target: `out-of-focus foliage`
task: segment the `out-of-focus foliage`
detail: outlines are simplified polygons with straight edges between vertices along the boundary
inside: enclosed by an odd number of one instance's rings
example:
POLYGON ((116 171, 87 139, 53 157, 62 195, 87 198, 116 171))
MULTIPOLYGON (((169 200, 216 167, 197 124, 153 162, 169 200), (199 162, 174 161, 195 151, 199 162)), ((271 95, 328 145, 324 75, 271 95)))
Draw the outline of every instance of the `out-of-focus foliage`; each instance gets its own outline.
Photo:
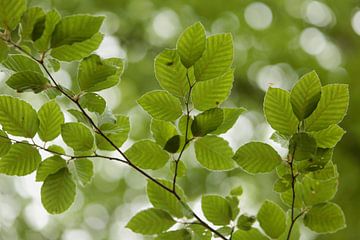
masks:
MULTIPOLYGON (((358 57, 360 56, 360 14, 357 1, 313 1, 291 0, 269 1, 217 1, 199 0, 195 1, 123 0, 67 0, 37 1, 33 0, 28 3, 33 6, 41 6, 48 9, 55 8, 64 15, 79 13, 89 13, 107 16, 103 30, 106 34, 103 43, 97 53, 104 58, 113 57, 123 57, 127 59, 127 64, 123 79, 118 89, 106 91, 101 94, 115 111, 130 113, 135 126, 130 134, 134 140, 150 135, 149 121, 143 121, 145 115, 135 104, 135 100, 145 92, 158 88, 153 71, 153 59, 163 48, 176 46, 176 38, 183 28, 199 20, 204 24, 208 34, 227 31, 233 34, 235 45, 235 79, 229 106, 244 106, 251 111, 240 118, 236 124, 235 129, 226 134, 234 149, 250 140, 267 140, 272 133, 262 117, 262 100, 268 85, 289 89, 302 74, 314 69, 319 75, 323 85, 330 83, 350 83, 351 99, 349 111, 343 127, 348 131, 334 154, 335 161, 341 173, 339 191, 335 200, 344 210, 347 220, 347 228, 335 234, 315 237, 317 239, 357 239, 360 227, 359 214, 360 188, 357 184, 360 180, 358 154, 360 139, 360 112, 355 108, 360 99, 360 85, 356 79, 360 74, 358 57)), ((60 216, 49 216, 39 204, 39 185, 29 184, 34 181, 35 175, 20 179, 1 176, 0 187, 0 238, 9 239, 123 239, 135 239, 139 237, 124 228, 127 221, 140 208, 145 208, 146 199, 144 193, 146 183, 142 177, 115 163, 98 162, 95 166, 96 175, 89 187, 79 190, 76 201, 70 211, 60 216)), ((241 203, 246 208, 258 210, 265 197, 272 196, 276 201, 276 195, 272 193, 272 189, 263 189, 274 176, 262 176, 257 182, 253 182, 253 178, 237 169, 226 175, 222 173, 210 173, 200 168, 191 161, 185 162, 195 168, 181 183, 191 199, 196 201, 205 188, 207 193, 225 193, 238 183, 242 183, 248 195, 257 200, 250 202, 245 200, 241 203)), ((58 72, 56 77, 62 80, 65 85, 71 86, 69 75, 76 80, 76 68, 69 67, 58 72)), ((25 93, 25 98, 36 106, 41 104, 25 93)), ((2 80, 1 92, 11 92, 2 80)), ((47 62, 49 66, 56 69, 56 62, 47 62)), ((312 233, 307 233, 306 239, 314 239, 312 233)), ((190 160, 193 155, 189 154, 184 157, 190 160)))

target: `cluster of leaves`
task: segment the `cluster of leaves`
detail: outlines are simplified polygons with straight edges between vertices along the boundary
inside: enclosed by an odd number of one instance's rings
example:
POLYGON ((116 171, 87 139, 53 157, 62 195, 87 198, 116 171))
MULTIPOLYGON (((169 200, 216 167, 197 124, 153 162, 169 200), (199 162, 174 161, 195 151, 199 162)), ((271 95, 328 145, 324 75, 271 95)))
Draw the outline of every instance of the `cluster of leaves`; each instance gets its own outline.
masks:
POLYGON ((123 70, 123 61, 117 58, 103 59, 93 53, 102 41, 102 35, 99 31, 104 17, 77 15, 62 17, 55 9, 47 12, 37 7, 27 9, 25 0, 0 0, 0 61, 2 68, 10 75, 5 84, 18 92, 29 91, 47 96, 49 100, 37 111, 28 103, 18 98, 0 95, 0 172, 9 175, 23 176, 36 171, 36 181, 43 182, 41 193, 42 202, 47 211, 54 214, 63 212, 70 207, 75 198, 77 186, 89 183, 93 174, 93 158, 101 158, 118 161, 131 167, 147 178, 147 195, 153 207, 137 213, 126 226, 135 232, 146 235, 156 235, 156 239, 199 239, 206 240, 215 237, 238 240, 265 239, 298 239, 298 233, 291 235, 292 229, 298 230, 295 221, 303 216, 305 226, 319 233, 335 232, 345 226, 344 214, 337 205, 329 202, 334 196, 337 189, 338 175, 336 167, 331 158, 333 149, 344 133, 343 129, 337 125, 346 114, 348 102, 348 90, 346 85, 334 84, 322 87, 319 79, 314 71, 301 78, 290 93, 285 90, 270 88, 265 96, 264 109, 266 117, 275 132, 272 138, 290 151, 284 160, 270 145, 258 142, 251 142, 240 147, 235 154, 226 140, 219 135, 228 132, 245 108, 225 108, 220 106, 229 96, 233 83, 233 43, 231 34, 219 34, 206 37, 205 28, 198 22, 186 29, 178 39, 176 49, 166 49, 155 58, 155 75, 163 90, 148 92, 138 100, 139 105, 151 116, 151 131, 154 139, 146 139, 136 142, 124 152, 120 148, 127 139, 131 127, 128 117, 114 114, 107 108, 106 102, 97 92, 114 86, 118 83, 123 70), (251 173, 266 173, 276 169, 279 177, 274 186, 284 203, 290 207, 288 214, 275 202, 266 200, 255 217, 239 210, 239 199, 242 193, 242 187, 235 188, 225 197, 218 195, 205 195, 200 199, 204 217, 216 227, 212 227, 196 214, 187 203, 186 194, 177 183, 178 178, 186 175, 186 166, 182 158, 183 154, 193 143, 197 162, 206 169, 216 171, 227 171, 239 166, 245 171, 251 173), (52 73, 61 69, 61 62, 79 62, 77 76, 71 89, 67 89, 54 79, 52 73), (159 169, 168 167, 171 179, 153 177, 145 171, 159 169), (119 158, 99 154, 98 150, 119 152, 119 158), (61 104, 60 98, 67 98, 75 108, 71 109, 61 104), (74 121, 66 123, 62 109, 66 109, 74 121), (52 144, 60 136, 66 148, 52 144), (47 152, 50 156, 43 160, 39 151, 47 152), (261 228, 252 227, 257 220, 261 228))

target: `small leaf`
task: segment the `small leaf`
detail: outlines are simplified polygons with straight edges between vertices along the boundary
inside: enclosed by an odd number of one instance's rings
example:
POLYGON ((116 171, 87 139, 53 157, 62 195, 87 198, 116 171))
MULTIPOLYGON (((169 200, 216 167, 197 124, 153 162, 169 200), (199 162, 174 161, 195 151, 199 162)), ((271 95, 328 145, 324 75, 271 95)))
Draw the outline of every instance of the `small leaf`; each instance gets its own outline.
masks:
POLYGON ((151 208, 139 212, 130 220, 126 226, 126 227, 130 229, 134 232, 146 235, 158 234, 167 230, 176 223, 168 213, 160 209, 151 208))
POLYGON ((90 150, 93 148, 94 142, 94 138, 90 129, 83 124, 81 123, 64 123, 66 124, 61 125, 61 135, 65 143, 76 151, 85 151, 90 150))
POLYGON ((154 118, 156 119, 168 121, 173 121, 180 117, 182 113, 181 103, 177 98, 171 95, 165 91, 153 91, 145 94, 137 100, 138 104, 154 118))
POLYGON ((213 136, 207 136, 197 140, 195 143, 195 151, 197 160, 202 166, 211 170, 229 170, 234 168, 234 162, 232 159, 233 152, 227 141, 219 137, 213 136))
POLYGON ((293 159, 297 161, 308 160, 314 158, 317 150, 316 142, 315 139, 308 134, 301 132, 303 133, 298 133, 294 134, 290 140, 289 148, 289 152, 293 155, 293 159))
POLYGON ((54 101, 49 101, 42 106, 38 112, 39 122, 40 120, 39 130, 38 134, 41 139, 46 142, 46 141, 50 141, 54 139, 60 134, 61 130, 61 126, 64 122, 64 116, 58 104, 54 101))
POLYGON ((220 196, 216 195, 205 195, 204 197, 203 195, 201 202, 202 210, 206 218, 215 225, 225 225, 229 224, 232 217, 231 208, 227 200, 220 196))
POLYGON ((242 230, 249 231, 256 220, 256 217, 252 216, 249 216, 244 214, 240 216, 237 221, 237 227, 242 230))
POLYGON ((65 150, 60 146, 56 145, 50 145, 47 149, 54 153, 59 154, 65 154, 65 150))
POLYGON ((287 91, 277 88, 269 88, 265 96, 264 103, 264 111, 266 119, 273 129, 277 130, 280 133, 286 135, 291 135, 296 132, 299 122, 293 112, 291 103, 290 102, 290 95, 287 91))
POLYGON ((4 156, 10 149, 12 145, 12 144, 9 138, 8 137, 8 136, 4 131, 0 130, 0 157, 4 156))
POLYGON ((0 0, 0 27, 4 29, 14 30, 17 26, 20 21, 22 16, 26 10, 26 0, 15 0, 17 1, 11 0, 0 0))
POLYGON ((235 123, 238 119, 240 115, 246 111, 246 109, 244 108, 222 108, 223 110, 224 116, 222 124, 214 131, 213 130, 212 134, 221 134, 225 133, 230 129, 232 128, 235 123))
POLYGON ((332 126, 331 124, 328 128, 315 132, 311 132, 310 135, 315 138, 318 147, 323 148, 334 148, 336 145, 341 139, 346 132, 347 131, 343 130, 339 125, 334 124, 332 126))
POLYGON ((125 153, 125 155, 129 158, 132 163, 139 167, 143 169, 158 169, 163 167, 167 162, 169 158, 169 157, 168 153, 161 149, 161 147, 155 143, 149 140, 143 140, 138 142, 137 142, 130 147, 125 153))
POLYGON ((21 136, 25 137, 30 138, 34 137, 37 131, 39 126, 39 122, 36 111, 32 107, 30 104, 22 100, 10 96, 6 96, 2 95, 4 96, 0 96, 0 123, 5 131, 12 135, 17 136, 21 136))
POLYGON ((154 119, 152 119, 151 124, 151 131, 153 136, 155 140, 160 146, 164 147, 170 138, 171 138, 178 134, 176 129, 175 125, 170 122, 154 119))
POLYGON ((76 190, 76 186, 72 179, 71 175, 67 168, 62 168, 57 172, 48 176, 45 180, 42 186, 41 191, 41 200, 43 205, 47 211, 51 214, 58 214, 63 212, 69 208, 73 202, 75 198, 76 190))
POLYGON ((333 233, 346 227, 345 219, 344 214, 340 207, 333 203, 327 202, 329 203, 324 203, 313 206, 304 216, 304 223, 307 227, 316 232, 321 233, 333 233))
POLYGON ((233 235, 232 240, 270 240, 262 234, 259 230, 255 228, 251 228, 250 230, 237 230, 233 235))
POLYGON ((155 240, 169 240, 173 239, 180 240, 191 240, 192 238, 192 237, 189 231, 185 229, 182 229, 178 230, 161 233, 157 238, 156 236, 155 240))
POLYGON ((49 175, 54 174, 64 167, 66 167, 66 162, 64 159, 57 155, 55 155, 48 158, 41 162, 37 170, 36 177, 36 181, 44 181, 49 175))
POLYGON ((51 86, 47 78, 46 79, 43 75, 36 72, 28 71, 24 71, 22 72, 18 72, 12 75, 11 76, 6 82, 7 85, 12 88, 18 92, 22 92, 27 91, 29 90, 35 92, 33 93, 38 93, 44 90, 45 90, 51 86))
MULTIPOLYGON (((129 119, 127 116, 119 115, 116 118, 116 122, 114 123, 110 122, 104 123, 100 125, 100 129, 118 148, 121 147, 128 138, 129 133, 130 129, 130 124, 129 119)), ((113 146, 108 142, 99 134, 97 132, 96 137, 96 143, 98 148, 102 150, 106 150, 111 151, 115 150, 113 146)))
POLYGON ((301 121, 308 117, 315 109, 320 99, 321 93, 321 83, 319 78, 315 71, 313 71, 301 77, 294 87, 291 92, 290 100, 292 105, 293 110, 298 119, 301 121))
POLYGON ((347 111, 349 102, 349 94, 348 85, 344 84, 330 84, 323 87, 320 100, 314 112, 306 119, 304 124, 307 131, 317 131, 328 128, 331 124, 337 124, 342 121, 347 111))
POLYGON ((79 102, 82 107, 87 109, 92 112, 97 112, 95 113, 101 114, 104 112, 106 105, 106 101, 99 95, 95 93, 87 93, 80 97, 80 99, 79 102))
POLYGON ((77 176, 83 186, 87 185, 90 182, 93 175, 93 164, 91 160, 87 159, 75 159, 74 162, 76 173, 77 176))
POLYGON ((10 54, 2 64, 5 67, 10 70, 14 72, 17 72, 28 71, 37 73, 43 76, 43 72, 42 72, 40 67, 39 64, 29 57, 26 56, 21 54, 10 54))
POLYGON ((205 49, 206 41, 205 29, 201 23, 199 21, 185 29, 183 33, 180 36, 177 42, 177 51, 179 55, 184 66, 188 68, 192 66, 202 55, 205 49))
POLYGON ((164 147, 164 150, 168 151, 170 153, 175 153, 179 150, 180 144, 180 142, 181 140, 179 135, 176 135, 174 136, 167 141, 164 147))
POLYGON ((264 143, 258 142, 250 142, 240 147, 235 154, 233 158, 238 164, 241 168, 250 173, 264 173, 269 172, 273 170, 282 162, 281 158, 277 152, 269 145, 264 143))
POLYGON ((222 109, 218 108, 214 108, 206 111, 196 116, 195 117, 191 125, 191 130, 194 136, 204 136, 216 130, 222 123, 224 118, 224 114, 222 109))
POLYGON ((262 205, 257 215, 257 218, 260 224, 260 225, 267 235, 273 238, 278 238, 285 231, 286 225, 286 218, 285 213, 282 208, 275 203, 270 201, 265 201, 262 205))
POLYGON ((243 192, 243 190, 242 186, 239 186, 234 188, 230 191, 230 195, 237 196, 241 196, 243 192))
POLYGON ((233 61, 233 41, 232 36, 229 32, 224 34, 219 34, 208 37, 206 43, 206 48, 201 58, 196 62, 194 66, 194 70, 196 81, 203 81, 212 79, 220 76, 224 74, 230 68, 233 61))
POLYGON ((11 146, 9 151, 0 159, 0 173, 5 173, 3 174, 10 175, 23 176, 32 173, 38 166, 41 160, 41 157, 37 149, 25 143, 16 143, 11 146))

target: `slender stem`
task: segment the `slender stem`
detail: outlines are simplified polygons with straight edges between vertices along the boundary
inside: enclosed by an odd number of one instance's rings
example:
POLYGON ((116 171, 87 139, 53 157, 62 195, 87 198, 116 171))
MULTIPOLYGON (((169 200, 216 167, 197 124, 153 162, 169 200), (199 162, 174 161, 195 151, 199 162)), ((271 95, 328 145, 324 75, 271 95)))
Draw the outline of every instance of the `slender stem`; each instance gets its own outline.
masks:
MULTIPOLYGON (((124 159, 122 162, 128 165, 147 178, 156 184, 160 187, 174 195, 183 205, 187 205, 178 194, 173 189, 166 186, 151 176, 143 170, 135 165, 130 160, 116 145, 110 138, 108 138, 96 124, 90 116, 80 104, 77 98, 74 98, 71 96, 57 83, 44 63, 43 59, 38 59, 33 56, 27 52, 15 43, 10 40, 2 39, 4 40, 13 46, 17 49, 33 59, 40 64, 52 82, 58 90, 72 102, 76 105, 88 120, 97 133, 105 139, 124 159)), ((193 216, 206 228, 222 239, 227 240, 227 238, 215 229, 210 226, 199 217, 193 210, 189 208, 193 216)), ((105 159, 114 160, 108 157, 105 159)), ((190 82, 187 74, 188 81, 190 82)))

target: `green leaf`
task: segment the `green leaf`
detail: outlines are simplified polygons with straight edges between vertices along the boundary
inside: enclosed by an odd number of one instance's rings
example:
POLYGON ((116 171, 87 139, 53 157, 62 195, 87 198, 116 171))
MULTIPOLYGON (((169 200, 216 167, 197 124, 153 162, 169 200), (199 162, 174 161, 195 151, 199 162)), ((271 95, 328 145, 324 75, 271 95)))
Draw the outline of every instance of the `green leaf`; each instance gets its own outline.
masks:
POLYGON ((225 225, 229 224, 232 217, 231 208, 227 200, 224 198, 220 196, 216 195, 204 195, 206 196, 202 196, 201 205, 202 206, 202 210, 206 218, 215 225, 225 225))
POLYGON ((311 132, 310 135, 315 138, 318 147, 325 148, 334 148, 336 145, 341 139, 346 132, 347 131, 343 130, 339 125, 334 124, 332 126, 331 124, 328 128, 315 132, 311 132))
MULTIPOLYGON (((295 208, 299 208, 303 207, 302 190, 302 185, 301 183, 297 181, 295 184, 295 205, 294 203, 295 208)), ((285 204, 290 207, 292 206, 293 195, 292 189, 290 189, 286 191, 281 193, 280 196, 280 197, 284 204, 285 204)))
POLYGON ((173 239, 180 240, 191 240, 192 238, 192 237, 189 231, 185 229, 181 229, 179 230, 171 231, 163 233, 161 233, 157 238, 156 236, 155 240, 169 240, 173 239))
POLYGON ((153 136, 155 140, 160 146, 164 147, 168 141, 169 139, 178 134, 176 129, 175 125, 170 122, 154 119, 152 119, 151 124, 151 131, 153 136))
POLYGON ((316 232, 321 233, 333 233, 346 227, 345 219, 344 214, 340 207, 333 203, 327 202, 329 203, 324 203, 313 206, 304 216, 304 223, 307 227, 316 232))
POLYGON ((337 167, 332 161, 328 161, 324 168, 314 172, 310 173, 311 178, 321 180, 326 180, 332 178, 337 178, 339 174, 338 175, 337 167))
POLYGON ((95 113, 101 114, 104 112, 106 105, 106 101, 99 95, 95 93, 87 93, 80 97, 80 99, 79 102, 82 107, 87 109, 92 112, 97 112, 95 113))
POLYGON ((303 178, 302 185, 302 197, 304 201, 304 203, 308 206, 317 204, 331 200, 335 195, 337 191, 338 183, 338 182, 337 178, 334 178, 326 180, 320 180, 311 178, 311 177, 306 176, 303 178))
POLYGON ((224 115, 222 124, 214 131, 213 130, 212 134, 221 134, 225 133, 231 128, 232 128, 235 123, 241 114, 247 110, 244 108, 222 108, 223 110, 224 115))
POLYGON ((234 162, 232 159, 233 152, 227 141, 222 138, 214 136, 207 136, 197 140, 195 143, 195 151, 197 160, 202 166, 211 170, 229 170, 234 168, 234 162))
POLYGON ((1 63, 8 57, 10 49, 5 42, 0 39, 0 63, 1 63))
POLYGON ((303 133, 298 133, 294 134, 290 140, 289 147, 289 152, 293 155, 293 159, 297 161, 307 160, 312 159, 314 158, 317 150, 317 147, 315 139, 308 134, 301 132, 303 133))
POLYGON ((257 218, 260 224, 260 225, 267 235, 273 238, 278 238, 285 231, 286 225, 286 217, 285 213, 282 208, 275 203, 267 200, 262 205, 257 215, 257 218))
POLYGON ((48 158, 41 162, 37 170, 36 177, 36 181, 44 181, 49 175, 54 174, 64 167, 66 167, 66 162, 64 159, 57 155, 55 155, 48 158))
POLYGON ((305 121, 305 129, 308 131, 317 131, 328 128, 331 124, 337 124, 342 121, 347 111, 349 102, 349 94, 348 85, 344 84, 330 84, 323 87, 320 100, 315 110, 305 121))
POLYGON ((226 196, 226 200, 227 200, 231 208, 232 221, 233 220, 235 220, 238 215, 240 211, 239 206, 239 198, 236 196, 226 196))
POLYGON ((42 77, 43 75, 43 74, 39 65, 39 64, 29 57, 19 54, 9 54, 7 58, 2 64, 5 67, 15 72, 29 71, 39 73, 42 77))
POLYGON ((229 32, 224 34, 219 34, 208 37, 206 43, 206 48, 201 58, 196 62, 194 66, 194 70, 196 81, 203 81, 215 78, 224 74, 231 66, 233 59, 233 41, 232 36, 229 32))
POLYGON ((79 85, 81 90, 89 92, 93 92, 102 90, 116 85, 119 81, 120 77, 120 73, 122 73, 123 66, 121 61, 114 65, 113 60, 109 61, 103 60, 97 55, 93 54, 81 61, 78 71, 78 79, 79 85))
POLYGON ((222 75, 210 80, 198 82, 195 84, 191 94, 192 102, 195 108, 199 110, 207 110, 218 106, 226 100, 230 94, 233 84, 234 76, 233 71, 234 70, 230 69, 222 75))
POLYGON ((81 42, 75 42, 69 45, 63 45, 55 48, 51 50, 51 56, 61 61, 68 61, 68 62, 77 60, 81 60, 89 55, 98 48, 103 39, 103 34, 100 33, 96 33, 90 38, 81 42))
POLYGON ((5 173, 3 174, 10 175, 23 176, 32 173, 38 166, 41 160, 41 157, 37 149, 25 143, 16 143, 11 146, 9 151, 0 159, 0 173, 5 173))
POLYGON ((188 93, 189 89, 189 83, 187 77, 187 71, 185 67, 181 64, 180 58, 176 51, 172 49, 166 49, 155 57, 155 75, 161 87, 177 97, 184 97, 188 93))
POLYGON ((205 30, 203 26, 200 22, 197 22, 184 30, 184 31, 180 36, 177 42, 177 51, 179 55, 184 66, 188 68, 192 66, 202 55, 205 49, 206 41, 206 37, 205 30))
POLYGON ((258 142, 250 142, 240 147, 236 152, 233 158, 238 164, 242 169, 249 173, 263 173, 270 172, 276 168, 282 161, 280 155, 269 145, 264 143, 258 142))
POLYGON ((176 223, 170 215, 166 212, 160 209, 151 208, 139 212, 130 220, 126 226, 126 227, 130 229, 134 232, 146 235, 158 234, 167 230, 176 223))
POLYGON ((237 186, 239 187, 236 187, 232 189, 231 188, 230 195, 235 196, 241 196, 243 192, 243 190, 242 186, 237 186))
POLYGON ((40 38, 39 38, 35 41, 34 45, 40 52, 44 52, 48 50, 50 46, 50 42, 52 34, 55 29, 56 25, 60 22, 61 18, 61 15, 55 10, 51 10, 46 14, 45 19, 45 26, 40 38))
POLYGON ((15 29, 20 21, 22 16, 26 10, 26 0, 0 0, 0 27, 4 29, 13 30, 15 29))
POLYGON ((8 137, 8 136, 4 131, 0 130, 0 157, 4 156, 10 149, 12 145, 12 144, 9 138, 8 137))
MULTIPOLYGON (((186 167, 184 163, 182 162, 184 161, 180 161, 178 162, 177 173, 177 177, 182 177, 186 175, 187 168, 186 167)), ((172 174, 176 174, 175 173, 176 164, 175 161, 171 161, 170 164, 170 169, 172 174)))
POLYGON ((252 225, 253 225, 256 220, 257 219, 253 216, 249 216, 244 214, 240 216, 237 221, 237 227, 242 230, 249 231, 247 230, 251 230, 252 225))
POLYGON ((17 136, 21 136, 25 137, 30 138, 34 137, 37 131, 39 126, 39 122, 36 111, 32 107, 30 104, 22 100, 10 96, 6 96, 2 95, 4 96, 0 96, 0 123, 5 131, 12 135, 17 136))
POLYGON ((233 235, 232 240, 270 240, 262 234, 259 230, 255 228, 251 228, 250 230, 237 230, 233 235))
POLYGON ((291 136, 285 135, 282 134, 277 131, 276 131, 271 135, 270 139, 277 143, 278 143, 284 148, 288 148, 289 146, 289 141, 291 136))
POLYGON ((56 145, 50 145, 47 149, 54 153, 59 154, 65 154, 65 150, 60 146, 56 145))
POLYGON ((90 150, 93 148, 94 142, 94 138, 92 133, 90 129, 82 123, 66 123, 61 125, 61 135, 65 143, 76 151, 85 151, 90 150))
POLYGON ((193 237, 192 240, 211 240, 212 238, 212 234, 208 229, 203 226, 199 224, 193 224, 189 226, 188 225, 188 229, 190 229, 192 233, 193 237))
POLYGON ((218 108, 213 108, 201 113, 195 117, 191 125, 191 130, 194 136, 204 136, 216 130, 222 123, 224 118, 224 114, 222 109, 218 108))
POLYGON ((285 175, 280 178, 274 183, 273 188, 274 191, 280 193, 284 192, 292 188, 291 187, 292 178, 290 174, 286 174, 288 175, 285 175))
POLYGON ((130 147, 125 153, 125 155, 129 158, 132 163, 139 167, 143 169, 158 169, 163 167, 167 162, 169 158, 169 157, 168 153, 161 149, 161 147, 152 141, 148 140, 143 140, 138 142, 137 142, 130 147))
POLYGON ((78 178, 83 186, 87 185, 91 180, 93 176, 93 164, 91 160, 87 159, 76 159, 74 162, 76 173, 77 178, 78 178))
POLYGON ((41 188, 41 200, 43 205, 47 211, 51 214, 58 214, 63 212, 69 208, 73 202, 75 198, 76 192, 76 186, 67 168, 62 168, 57 172, 48 176, 45 180, 41 188))
POLYGON ((140 106, 151 116, 156 119, 168 121, 173 121, 180 117, 182 113, 181 103, 180 103, 179 99, 171 95, 165 91, 152 91, 145 94, 137 101, 140 106))
POLYGON ((170 153, 176 153, 179 149, 181 141, 180 135, 176 135, 174 136, 167 141, 164 147, 164 150, 168 151, 170 153))
POLYGON ((321 83, 319 78, 315 71, 313 71, 301 77, 292 90, 291 93, 290 99, 293 110, 298 119, 301 121, 308 117, 315 109, 320 99, 321 93, 321 83))
MULTIPOLYGON (((151 203, 155 208, 162 209, 168 212, 172 215, 178 218, 183 218, 186 211, 181 203, 174 195, 150 180, 148 180, 147 187, 147 195, 151 203)), ((160 183, 169 188, 172 189, 173 185, 171 181, 166 180, 162 179, 157 179, 160 183)), ((182 189, 178 186, 176 186, 176 190, 178 194, 182 197, 184 197, 184 193, 182 189)))
POLYGON ((38 113, 39 121, 40 121, 39 130, 38 134, 41 139, 46 142, 54 139, 60 134, 61 130, 61 126, 64 122, 64 116, 58 104, 54 101, 50 101, 46 103, 39 109, 38 113))
POLYGON ((51 86, 47 78, 46 79, 43 75, 36 72, 28 71, 24 71, 22 72, 18 72, 12 75, 11 76, 6 82, 6 84, 10 87, 14 89, 18 92, 22 92, 27 91, 29 90, 35 92, 33 93, 38 93, 44 90, 45 90, 51 86))
POLYGON ((21 20, 21 35, 22 39, 27 40, 32 38, 32 34, 34 29, 34 26, 39 22, 45 19, 45 13, 43 9, 39 7, 30 7, 32 8, 28 8, 24 14, 21 20))
MULTIPOLYGON (((110 122, 104 123, 100 125, 100 129, 118 148, 121 147, 128 138, 129 133, 130 129, 130 124, 129 119, 127 116, 117 115, 115 123, 110 122)), ((96 134, 96 143, 98 148, 102 150, 114 151, 115 150, 113 146, 104 139, 100 134, 96 134)))
POLYGON ((265 96, 264 103, 264 111, 266 119, 273 129, 277 130, 280 134, 291 135, 296 132, 299 122, 293 112, 292 107, 290 101, 290 93, 282 89, 276 88, 269 88, 265 96))

